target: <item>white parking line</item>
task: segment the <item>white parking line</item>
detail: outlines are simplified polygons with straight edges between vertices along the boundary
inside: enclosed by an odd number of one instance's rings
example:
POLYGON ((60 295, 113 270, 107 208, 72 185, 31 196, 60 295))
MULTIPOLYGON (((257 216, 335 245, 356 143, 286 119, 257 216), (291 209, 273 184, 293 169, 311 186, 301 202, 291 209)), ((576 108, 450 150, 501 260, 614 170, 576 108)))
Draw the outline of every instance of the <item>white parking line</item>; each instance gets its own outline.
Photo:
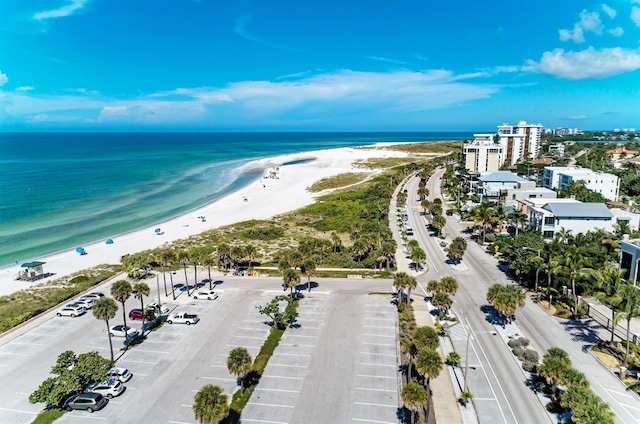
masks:
POLYGON ((285 405, 273 404, 262 403, 248 402, 247 405, 267 406, 275 407, 290 408, 294 408, 294 406, 285 405))
POLYGON ((271 355, 274 356, 278 355, 285 356, 305 356, 309 357, 312 355, 306 354, 297 354, 283 353, 279 353, 275 352, 271 355))
POLYGON ((130 351, 135 352, 139 352, 152 353, 165 354, 169 354, 170 352, 165 351, 147 350, 136 348, 135 348, 130 351))
POLYGON ((397 393, 397 390, 383 389, 369 388, 359 387, 354 388, 357 390, 373 391, 397 393))
POLYGON ((255 387, 254 391, 263 391, 280 392, 295 393, 299 393, 299 391, 295 390, 277 389, 259 388, 255 387))
POLYGON ((182 404, 180 405, 183 407, 193 408, 191 407, 194 405, 182 404))
POLYGON ((5 408, 0 407, 0 410, 12 412, 25 413, 25 414, 38 415, 39 412, 35 412, 19 410, 15 409, 5 408))
POLYGON ((97 417, 85 415, 79 415, 65 414, 66 417, 74 418, 89 419, 102 420, 106 420, 106 418, 102 417, 97 417))
POLYGON ((285 333, 285 336, 288 337, 299 337, 314 338, 318 338, 318 336, 303 335, 297 334, 292 334, 294 333, 289 334, 285 333))
POLYGON ((90 345, 86 345, 85 347, 93 349, 97 349, 99 350, 106 349, 106 347, 101 347, 90 345))
POLYGON ((373 328, 384 329, 395 330, 396 327, 394 326, 377 326, 365 325, 364 328, 373 328))
MULTIPOLYGON (((261 377, 261 379, 268 378, 275 378, 286 379, 299 380, 303 380, 303 378, 299 377, 280 376, 271 375, 267 375, 263 374, 261 377)), ((397 377, 392 377, 395 378, 397 377)))
POLYGON ((183 422, 173 421, 169 421, 169 423, 174 424, 190 424, 192 423, 183 422))
POLYGON ((53 337, 58 337, 58 334, 49 334, 31 333, 32 332, 28 333, 30 336, 36 336, 53 337))
POLYGON ((168 344, 179 344, 182 342, 174 341, 167 341, 151 340, 147 339, 146 338, 145 343, 151 343, 168 344))
POLYGON ((396 346, 396 344, 391 344, 377 343, 363 342, 362 344, 366 345, 381 346, 396 346))
POLYGON ((367 352, 359 352, 362 354, 371 355, 375 355, 391 357, 396 357, 396 355, 394 354, 385 354, 381 353, 367 352))
POLYGON ((19 345, 36 346, 42 346, 45 344, 41 343, 37 343, 21 342, 13 341, 9 343, 11 344, 14 345, 19 345))
MULTIPOLYGON (((146 364, 157 365, 160 363, 158 362, 139 361, 127 359, 121 359, 117 362, 122 362, 139 363, 146 364)), ((139 373, 138 375, 140 375, 139 373)))
POLYGON ((201 378, 209 380, 214 380, 230 382, 237 382, 237 379, 220 378, 216 377, 201 377, 201 378))
POLYGON ((222 368, 227 368, 227 366, 223 365, 216 365, 212 364, 209 366, 213 367, 222 368))
POLYGON ((232 337, 239 338, 252 339, 259 340, 263 340, 266 338, 264 337, 245 336, 242 336, 234 335, 232 337))
POLYGON ((389 379, 397 379, 397 376, 381 376, 371 375, 357 374, 358 377, 378 378, 389 379))
POLYGON ((315 347, 315 345, 302 344, 294 343, 279 343, 280 346, 288 346, 305 347, 315 347))
POLYGON ((376 337, 380 337, 393 338, 397 337, 395 335, 391 335, 373 334, 363 334, 363 336, 376 337))
POLYGON ((366 419, 352 418, 353 421, 358 421, 370 423, 375 424, 396 424, 398 423, 382 421, 377 421, 369 419, 366 419))
POLYGON ((378 406, 394 408, 398 408, 398 405, 390 405, 375 403, 356 402, 353 403, 358 405, 373 406, 378 406))
POLYGON ((281 364, 273 364, 269 362, 268 364, 269 366, 284 367, 302 368, 306 368, 309 366, 305 365, 299 365, 281 364))
POLYGON ((0 350, 0 354, 6 355, 19 356, 26 356, 26 354, 18 353, 2 352, 0 350))
POLYGON ((226 344, 227 347, 243 347, 249 349, 257 349, 261 348, 261 344, 260 346, 249 346, 245 344, 226 344))
POLYGON ((242 417, 242 421, 245 422, 253 422, 271 424, 289 424, 286 422, 271 421, 265 420, 254 419, 250 419, 243 417, 242 417))
POLYGON ((251 331, 256 331, 267 332, 269 331, 263 328, 252 328, 240 327, 235 328, 238 330, 251 331))
POLYGON ((395 364, 388 364, 370 363, 364 363, 360 362, 359 365, 375 366, 382 367, 397 367, 397 365, 395 364))

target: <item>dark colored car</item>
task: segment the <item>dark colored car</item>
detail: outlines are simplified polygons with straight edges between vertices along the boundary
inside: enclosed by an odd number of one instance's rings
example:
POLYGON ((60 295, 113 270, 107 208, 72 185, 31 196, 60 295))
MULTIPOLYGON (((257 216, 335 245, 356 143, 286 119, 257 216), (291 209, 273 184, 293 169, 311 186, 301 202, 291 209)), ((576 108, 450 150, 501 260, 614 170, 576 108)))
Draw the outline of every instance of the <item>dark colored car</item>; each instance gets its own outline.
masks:
POLYGON ((132 309, 129 313, 129 318, 133 320, 142 320, 144 316, 144 320, 149 321, 151 321, 155 318, 147 313, 143 313, 142 309, 132 309))
POLYGON ((74 410, 84 410, 90 413, 101 409, 108 404, 108 400, 104 396, 98 393, 81 393, 70 398, 66 400, 64 404, 64 408, 68 411, 74 410))
POLYGON ((453 214, 453 210, 449 210, 451 209, 447 210, 446 211, 446 215, 448 216, 452 216, 453 214))

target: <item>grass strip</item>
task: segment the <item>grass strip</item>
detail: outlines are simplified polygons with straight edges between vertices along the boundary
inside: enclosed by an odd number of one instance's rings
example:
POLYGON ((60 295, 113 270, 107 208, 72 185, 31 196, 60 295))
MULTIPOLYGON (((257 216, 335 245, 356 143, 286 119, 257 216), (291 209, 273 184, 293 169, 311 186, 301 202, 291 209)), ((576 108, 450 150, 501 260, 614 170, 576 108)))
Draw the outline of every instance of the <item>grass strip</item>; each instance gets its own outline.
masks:
POLYGON ((43 410, 37 415, 32 424, 48 424, 52 423, 63 415, 65 411, 58 409, 47 409, 43 410))
MULTIPOLYGON (((257 386, 267 364, 276 349, 285 330, 278 330, 274 325, 254 361, 252 369, 245 378, 243 383, 245 388, 243 393, 240 389, 234 393, 230 407, 229 414, 220 424, 238 424, 242 411, 248 402, 253 392, 257 386)), ((294 306, 297 311, 298 302, 294 302, 294 306)))

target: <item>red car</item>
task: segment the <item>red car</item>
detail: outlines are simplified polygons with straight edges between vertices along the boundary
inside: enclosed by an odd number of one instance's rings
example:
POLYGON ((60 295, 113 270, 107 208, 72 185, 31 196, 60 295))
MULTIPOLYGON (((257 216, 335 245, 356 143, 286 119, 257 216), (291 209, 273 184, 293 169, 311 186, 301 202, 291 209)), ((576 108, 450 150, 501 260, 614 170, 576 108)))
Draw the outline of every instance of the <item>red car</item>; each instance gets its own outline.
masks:
POLYGON ((156 318, 152 316, 147 313, 142 313, 144 312, 140 309, 132 309, 129 313, 129 318, 132 320, 141 320, 144 318, 145 321, 151 321, 155 319, 156 318))

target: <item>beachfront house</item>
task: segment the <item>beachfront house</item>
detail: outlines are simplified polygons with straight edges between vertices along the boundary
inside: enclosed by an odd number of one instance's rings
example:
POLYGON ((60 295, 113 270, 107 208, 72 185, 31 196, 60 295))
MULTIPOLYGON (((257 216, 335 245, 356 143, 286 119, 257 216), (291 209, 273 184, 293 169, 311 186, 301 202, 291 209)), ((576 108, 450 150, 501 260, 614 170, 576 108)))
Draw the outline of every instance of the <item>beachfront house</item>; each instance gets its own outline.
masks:
POLYGON ((480 202, 485 201, 492 201, 500 204, 504 206, 511 206, 515 207, 520 199, 530 199, 539 198, 554 199, 558 195, 555 191, 540 187, 536 187, 535 181, 526 179, 508 171, 499 171, 495 172, 482 174, 475 183, 474 192, 478 197, 480 202))
POLYGON ((599 193, 609 200, 617 200, 619 189, 619 179, 616 175, 577 166, 572 166, 568 167, 545 167, 543 173, 542 186, 549 189, 556 189, 561 192, 565 190, 566 186, 573 181, 584 181, 586 187, 591 190, 599 193))

